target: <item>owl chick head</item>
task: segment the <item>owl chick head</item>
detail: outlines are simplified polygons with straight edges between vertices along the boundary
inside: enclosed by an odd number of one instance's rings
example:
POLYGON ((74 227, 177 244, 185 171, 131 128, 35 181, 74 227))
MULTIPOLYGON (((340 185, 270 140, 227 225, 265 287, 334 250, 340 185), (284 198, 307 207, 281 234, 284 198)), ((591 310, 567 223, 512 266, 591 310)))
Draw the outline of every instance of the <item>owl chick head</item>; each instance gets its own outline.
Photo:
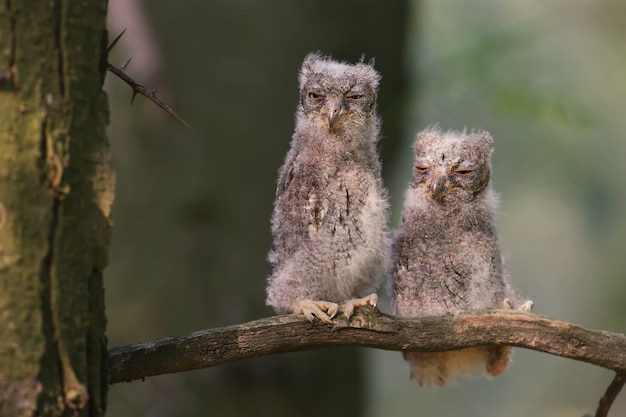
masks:
POLYGON ((361 62, 354 64, 336 61, 331 58, 316 53, 307 55, 302 65, 299 77, 300 91, 300 110, 312 121, 329 131, 336 131, 348 129, 361 125, 370 117, 375 117, 376 97, 380 76, 371 64, 361 62))
POLYGON ((430 200, 443 204, 461 201, 469 201, 473 199, 488 186, 490 178, 490 163, 492 151, 489 145, 494 141, 489 133, 484 131, 475 133, 460 132, 451 130, 443 132, 438 127, 431 127, 419 133, 414 147, 415 158, 412 182, 412 187, 422 189, 430 200))

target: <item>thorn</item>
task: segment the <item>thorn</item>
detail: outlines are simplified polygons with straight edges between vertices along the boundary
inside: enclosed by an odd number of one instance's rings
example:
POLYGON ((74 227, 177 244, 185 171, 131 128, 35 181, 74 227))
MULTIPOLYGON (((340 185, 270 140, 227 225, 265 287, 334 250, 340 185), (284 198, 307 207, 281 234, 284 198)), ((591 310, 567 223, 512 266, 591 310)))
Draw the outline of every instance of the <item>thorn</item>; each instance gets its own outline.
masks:
POLYGON ((192 127, 172 109, 156 95, 156 90, 149 90, 126 74, 123 69, 116 67, 109 63, 108 63, 108 70, 130 86, 133 91, 133 95, 131 99, 131 104, 132 104, 136 95, 139 94, 147 98, 154 103, 180 123, 189 128, 192 127))
POLYGON ((135 98, 138 93, 138 91, 134 90, 133 91, 131 99, 131 106, 133 105, 135 98))
POLYGON ((130 62, 131 62, 132 58, 131 56, 120 68, 123 71, 125 71, 130 62))
POLYGON ((107 54, 110 53, 110 52, 122 36, 123 36, 127 29, 124 29, 112 42, 108 47, 107 50, 107 54))

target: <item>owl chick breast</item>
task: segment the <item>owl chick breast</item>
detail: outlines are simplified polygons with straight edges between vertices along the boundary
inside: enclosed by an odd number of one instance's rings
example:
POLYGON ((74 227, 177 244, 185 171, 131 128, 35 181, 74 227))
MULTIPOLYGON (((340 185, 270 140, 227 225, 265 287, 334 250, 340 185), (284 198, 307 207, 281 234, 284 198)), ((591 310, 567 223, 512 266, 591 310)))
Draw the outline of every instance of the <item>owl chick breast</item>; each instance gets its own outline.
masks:
POLYGON ((299 76, 300 95, 291 147, 280 170, 272 219, 273 248, 269 256, 273 271, 268 280, 268 303, 278 311, 289 311, 294 303, 303 299, 324 300, 339 302, 371 292, 375 289, 390 265, 390 240, 387 227, 388 209, 387 196, 382 184, 380 163, 376 147, 379 136, 379 121, 376 111, 376 96, 380 76, 372 66, 363 62, 348 64, 315 54, 305 57, 299 76))

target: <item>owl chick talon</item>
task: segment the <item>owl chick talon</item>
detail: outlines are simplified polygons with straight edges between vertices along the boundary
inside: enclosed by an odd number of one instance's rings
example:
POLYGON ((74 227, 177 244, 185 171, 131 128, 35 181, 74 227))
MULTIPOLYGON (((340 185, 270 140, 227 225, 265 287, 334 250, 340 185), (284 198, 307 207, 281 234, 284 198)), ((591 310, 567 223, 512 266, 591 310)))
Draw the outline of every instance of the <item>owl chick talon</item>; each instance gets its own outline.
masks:
POLYGON ((354 310, 354 305, 349 301, 347 301, 340 306, 340 310, 344 315, 346 318, 350 318, 353 314, 354 310))
POLYGON ((534 305, 534 303, 532 300, 528 300, 522 304, 518 309, 519 311, 526 312, 531 312, 534 305))
POLYGON ((326 310, 327 315, 332 319, 336 316, 339 310, 339 305, 336 303, 328 302, 324 302, 327 307, 326 310))
POLYGON ((375 309, 377 305, 378 299, 378 295, 375 293, 373 293, 363 299, 366 300, 372 307, 372 309, 375 309))
MULTIPOLYGON (((516 309, 519 311, 526 312, 531 312, 532 309, 534 304, 532 300, 528 300, 516 309)), ((514 308, 513 302, 508 298, 505 298, 502 303, 504 309, 508 309, 513 310, 514 308)))
POLYGON ((310 322, 314 322, 316 317, 325 324, 332 324, 332 318, 337 314, 339 307, 336 303, 325 301, 303 300, 294 303, 292 310, 293 314, 302 314, 310 322))
POLYGON ((378 297, 376 292, 365 297, 357 299, 352 299, 342 303, 339 309, 346 317, 346 318, 350 318, 353 314, 356 307, 369 306, 367 305, 371 305, 373 310, 377 305, 378 297))

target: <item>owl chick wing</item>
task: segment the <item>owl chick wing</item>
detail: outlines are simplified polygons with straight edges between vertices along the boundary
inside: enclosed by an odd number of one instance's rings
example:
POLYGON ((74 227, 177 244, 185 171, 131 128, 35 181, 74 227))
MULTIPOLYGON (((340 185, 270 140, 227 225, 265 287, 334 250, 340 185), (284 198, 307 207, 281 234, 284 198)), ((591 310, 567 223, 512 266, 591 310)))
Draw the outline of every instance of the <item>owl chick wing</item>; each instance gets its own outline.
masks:
POLYGON ((290 152, 285 163, 280 172, 276 192, 276 198, 280 195, 285 192, 292 181, 294 176, 294 170, 300 156, 300 152, 290 152))
POLYGON ((289 217, 293 224, 298 224, 306 228, 310 237, 314 233, 318 231, 324 221, 326 210, 324 200, 324 194, 322 177, 316 166, 300 158, 300 153, 295 153, 293 157, 288 162, 283 173, 279 179, 277 190, 277 194, 283 195, 288 201, 295 202, 290 208, 289 217))

